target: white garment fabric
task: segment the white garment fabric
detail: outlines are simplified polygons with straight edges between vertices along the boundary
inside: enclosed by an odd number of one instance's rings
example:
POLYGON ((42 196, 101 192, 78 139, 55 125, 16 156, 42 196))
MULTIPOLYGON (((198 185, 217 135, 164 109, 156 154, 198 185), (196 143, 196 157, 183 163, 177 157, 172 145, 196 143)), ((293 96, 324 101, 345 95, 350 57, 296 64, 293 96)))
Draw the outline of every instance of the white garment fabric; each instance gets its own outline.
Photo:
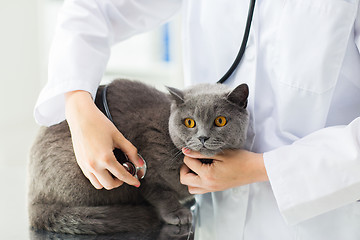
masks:
MULTIPOLYGON (((195 237, 199 239, 292 240, 317 240, 360 239, 360 176, 360 27, 359 0, 257 0, 249 39, 243 60, 236 71, 226 84, 234 87, 244 82, 249 85, 250 91, 248 108, 251 115, 251 125, 248 135, 248 149, 257 152, 263 152, 266 168, 270 181, 243 186, 221 192, 205 194, 197 197, 200 206, 195 237)), ((63 94, 68 91, 80 89, 88 91, 94 96, 107 62, 111 45, 134 34, 148 30, 163 23, 182 8, 183 17, 184 71, 186 85, 203 82, 216 82, 227 70, 236 56, 244 31, 249 1, 241 0, 184 1, 150 0, 146 1, 102 0, 68 0, 63 7, 51 52, 48 83, 42 92, 35 108, 35 118, 40 124, 49 125, 64 120, 64 105, 63 94)))
POLYGON ((111 46, 120 41, 129 38, 135 34, 144 32, 154 28, 164 23, 180 9, 181 1, 174 1, 170 4, 165 0, 144 1, 138 0, 127 1, 123 0, 106 0, 102 1, 94 0, 85 1, 73 0, 66 0, 58 16, 58 24, 50 52, 48 71, 48 82, 40 94, 36 104, 34 113, 35 119, 39 124, 49 126, 60 122, 65 119, 65 102, 64 93, 75 90, 84 90, 90 92, 94 100, 95 98, 97 89, 105 70, 108 59, 109 59, 111 46))

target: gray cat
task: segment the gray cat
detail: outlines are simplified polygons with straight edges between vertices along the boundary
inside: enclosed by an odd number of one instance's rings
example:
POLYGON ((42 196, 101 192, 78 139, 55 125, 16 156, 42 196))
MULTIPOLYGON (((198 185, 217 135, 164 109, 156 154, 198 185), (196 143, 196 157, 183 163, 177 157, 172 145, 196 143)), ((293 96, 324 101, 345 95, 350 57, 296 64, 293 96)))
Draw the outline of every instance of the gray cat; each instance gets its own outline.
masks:
MULTIPOLYGON (((148 169, 139 189, 125 184, 111 191, 95 189, 81 171, 77 164, 73 150, 70 132, 66 121, 50 127, 41 129, 31 150, 29 168, 30 179, 29 184, 29 212, 30 224, 33 229, 40 229, 54 232, 76 234, 99 234, 131 231, 140 232, 159 227, 163 223, 177 226, 191 223, 191 211, 180 204, 192 198, 185 186, 179 183, 179 170, 183 162, 182 148, 186 147, 200 152, 209 157, 226 149, 237 149, 242 147, 244 143, 248 124, 248 114, 246 107, 248 92, 248 86, 243 84, 231 91, 223 85, 202 84, 183 91, 168 87, 170 94, 166 94, 141 83, 125 80, 115 80, 108 86, 107 97, 109 108, 115 125, 138 149, 143 158, 147 161, 148 169)), ((100 86, 95 102, 102 109, 100 94, 104 86, 100 86)))

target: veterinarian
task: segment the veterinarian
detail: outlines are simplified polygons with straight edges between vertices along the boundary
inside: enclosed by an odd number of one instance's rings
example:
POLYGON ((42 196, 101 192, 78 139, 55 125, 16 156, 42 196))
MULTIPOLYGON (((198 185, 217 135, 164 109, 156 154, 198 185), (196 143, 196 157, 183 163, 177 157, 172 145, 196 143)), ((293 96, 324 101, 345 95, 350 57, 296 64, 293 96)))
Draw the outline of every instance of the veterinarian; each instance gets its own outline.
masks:
MULTIPOLYGON (((207 193, 198 196, 199 212, 196 239, 293 240, 360 240, 360 178, 360 27, 359 0, 257 0, 245 52, 240 64, 225 84, 234 87, 244 82, 249 85, 250 93, 248 107, 251 117, 247 146, 247 150, 227 152, 216 157, 213 165, 202 165, 195 159, 201 157, 198 153, 184 149, 186 165, 181 169, 181 183, 188 185, 190 193, 207 193), (199 175, 190 174, 189 169, 199 175)), ((35 117, 38 123, 48 126, 67 119, 70 127, 78 164, 95 187, 110 189, 118 187, 124 182, 136 186, 141 184, 117 163, 111 151, 115 147, 121 148, 136 165, 141 165, 136 148, 123 137, 114 126, 94 105, 93 100, 107 63, 112 45, 136 34, 150 30, 168 21, 172 16, 181 11, 183 19, 183 44, 185 85, 203 82, 216 82, 227 71, 237 55, 245 27, 249 1, 241 0, 184 1, 176 0, 121 1, 117 0, 66 0, 60 14, 50 57, 48 82, 41 93, 35 108, 35 117), (119 178, 113 181, 109 171, 119 178)))

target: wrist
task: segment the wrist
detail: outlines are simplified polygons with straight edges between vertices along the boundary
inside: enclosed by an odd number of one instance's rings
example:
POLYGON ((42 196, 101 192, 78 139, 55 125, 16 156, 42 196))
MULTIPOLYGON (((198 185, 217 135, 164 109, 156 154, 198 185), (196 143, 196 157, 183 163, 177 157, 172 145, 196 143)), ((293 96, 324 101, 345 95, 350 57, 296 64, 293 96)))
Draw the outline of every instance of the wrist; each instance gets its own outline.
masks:
POLYGON ((259 182, 268 181, 268 178, 264 163, 263 154, 261 153, 256 153, 248 151, 241 151, 242 153, 241 159, 243 159, 243 163, 240 167, 245 174, 246 181, 244 178, 243 181, 244 181, 241 185, 245 184, 249 184, 259 182))
POLYGON ((268 178, 264 162, 263 154, 261 153, 251 153, 253 154, 252 161, 252 170, 253 182, 261 182, 270 180, 268 178))
POLYGON ((65 93, 65 114, 67 121, 71 121, 72 118, 77 116, 79 113, 87 111, 88 109, 94 105, 91 95, 89 92, 81 90, 77 90, 65 93))

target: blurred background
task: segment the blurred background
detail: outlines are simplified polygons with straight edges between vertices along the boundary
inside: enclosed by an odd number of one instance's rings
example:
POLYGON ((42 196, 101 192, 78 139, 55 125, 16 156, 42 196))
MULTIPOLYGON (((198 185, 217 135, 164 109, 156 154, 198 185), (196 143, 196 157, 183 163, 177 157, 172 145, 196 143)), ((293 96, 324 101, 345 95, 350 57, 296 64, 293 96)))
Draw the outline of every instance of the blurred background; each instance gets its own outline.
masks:
MULTIPOLYGON (((0 182, 1 186, 0 195, 0 239, 29 239, 28 232, 26 202, 26 193, 28 152, 36 134, 38 127, 33 118, 33 110, 37 97, 47 80, 47 66, 48 54, 56 23, 57 14, 63 2, 62 0, 0 0, 0 84, 0 106, 1 110, 0 117, 0 182)), ((106 83, 119 77, 141 80, 162 90, 164 85, 183 87, 182 77, 180 27, 180 15, 167 24, 155 30, 132 38, 113 47, 112 55, 102 82, 106 83)))

